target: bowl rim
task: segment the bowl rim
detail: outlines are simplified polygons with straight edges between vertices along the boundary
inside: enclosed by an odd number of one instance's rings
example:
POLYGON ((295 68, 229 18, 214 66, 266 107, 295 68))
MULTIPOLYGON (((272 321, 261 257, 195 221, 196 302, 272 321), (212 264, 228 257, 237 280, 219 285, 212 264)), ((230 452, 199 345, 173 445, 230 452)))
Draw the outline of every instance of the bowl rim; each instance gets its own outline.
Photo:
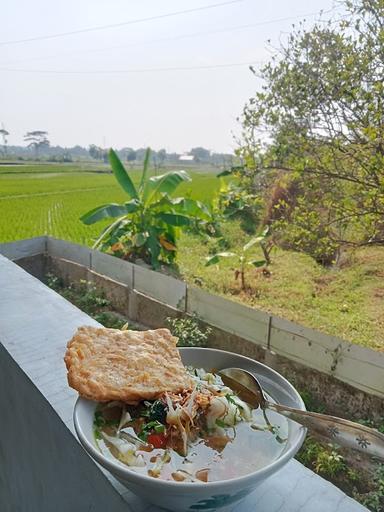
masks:
MULTIPOLYGON (((239 485, 239 489, 245 487, 248 481, 252 481, 256 478, 267 477, 285 465, 297 453, 304 441, 307 429, 303 426, 299 431, 296 439, 281 456, 269 464, 250 473, 234 478, 209 482, 178 482, 174 481, 157 479, 147 475, 138 473, 103 455, 88 438, 84 433, 78 417, 78 411, 82 404, 90 402, 96 404, 97 402, 78 396, 74 407, 73 418, 75 429, 81 444, 88 453, 94 459, 114 476, 129 481, 135 484, 144 484, 146 481, 154 487, 160 487, 164 490, 169 489, 184 491, 195 490, 222 488, 223 485, 239 485)), ((212 352, 229 354, 237 356, 251 363, 255 363, 265 368, 284 382, 284 385, 295 395, 300 405, 299 409, 306 410, 305 405, 300 395, 293 385, 284 377, 280 373, 261 362, 243 355, 221 349, 197 347, 178 347, 181 352, 195 351, 202 352, 208 350, 212 352)))

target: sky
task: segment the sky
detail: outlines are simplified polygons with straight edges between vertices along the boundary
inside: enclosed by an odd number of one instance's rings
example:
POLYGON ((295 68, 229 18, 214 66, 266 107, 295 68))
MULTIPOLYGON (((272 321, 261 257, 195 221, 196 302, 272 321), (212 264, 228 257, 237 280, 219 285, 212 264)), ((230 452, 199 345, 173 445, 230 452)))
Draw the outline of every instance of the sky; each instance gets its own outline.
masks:
POLYGON ((334 0, 166 0, 65 0, 3 0, 0 39, 0 122, 10 133, 8 144, 24 146, 23 135, 31 130, 45 130, 52 145, 70 146, 95 144, 104 147, 146 147, 181 152, 188 151, 191 147, 202 146, 218 152, 229 152, 235 149, 240 126, 237 120, 247 100, 261 87, 261 83, 249 70, 250 63, 256 68, 271 59, 272 47, 278 47, 296 23, 305 18, 308 27, 314 22, 321 10, 330 11, 334 0))

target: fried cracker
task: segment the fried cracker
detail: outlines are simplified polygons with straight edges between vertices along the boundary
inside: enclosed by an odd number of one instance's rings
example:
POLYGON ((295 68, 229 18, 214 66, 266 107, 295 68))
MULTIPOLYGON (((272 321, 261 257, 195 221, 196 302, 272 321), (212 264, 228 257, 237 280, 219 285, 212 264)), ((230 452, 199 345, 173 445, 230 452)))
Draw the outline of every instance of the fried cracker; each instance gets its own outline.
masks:
POLYGON ((101 402, 116 400, 131 403, 146 399, 150 400, 155 399, 166 391, 176 393, 192 387, 192 381, 182 363, 176 346, 177 338, 173 337, 168 329, 162 329, 143 331, 137 331, 102 328, 84 326, 79 328, 68 344, 64 360, 68 371, 68 382, 70 386, 78 391, 82 397, 101 402))

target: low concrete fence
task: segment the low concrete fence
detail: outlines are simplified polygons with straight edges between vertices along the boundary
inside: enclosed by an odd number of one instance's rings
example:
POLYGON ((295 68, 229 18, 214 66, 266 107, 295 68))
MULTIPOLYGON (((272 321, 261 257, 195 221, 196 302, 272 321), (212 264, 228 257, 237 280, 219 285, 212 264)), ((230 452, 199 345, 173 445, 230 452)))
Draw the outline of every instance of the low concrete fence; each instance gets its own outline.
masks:
MULTIPOLYGON (((303 367, 321 372, 351 386, 355 389, 379 398, 384 398, 384 353, 377 352, 313 330, 294 323, 188 285, 182 281, 80 245, 47 237, 40 237, 32 239, 4 244, 0 244, 0 254, 18 262, 42 254, 55 261, 65 261, 72 263, 71 275, 86 278, 97 281, 97 275, 102 275, 124 287, 115 289, 116 294, 124 294, 128 306, 121 306, 130 318, 153 327, 171 310, 175 314, 197 314, 200 319, 223 333, 223 340, 228 333, 236 339, 245 340, 254 346, 255 354, 263 354, 263 358, 268 364, 274 360, 289 361, 299 369, 303 367), (156 302, 158 309, 151 308, 148 298, 156 302), (163 314, 157 312, 163 307, 165 308, 163 314), (152 314, 154 318, 148 318, 152 314)), ((236 350, 238 346, 231 346, 232 350, 236 350)), ((38 267, 41 273, 41 263, 38 267)))

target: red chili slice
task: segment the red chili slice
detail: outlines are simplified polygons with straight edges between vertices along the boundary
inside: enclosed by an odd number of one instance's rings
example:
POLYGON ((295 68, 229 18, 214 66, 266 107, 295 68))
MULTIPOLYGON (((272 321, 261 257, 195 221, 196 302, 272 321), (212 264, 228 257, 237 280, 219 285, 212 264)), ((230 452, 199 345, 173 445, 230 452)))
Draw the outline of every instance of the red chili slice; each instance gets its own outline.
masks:
POLYGON ((148 435, 147 440, 148 443, 152 444, 154 448, 163 448, 166 446, 166 442, 167 440, 165 435, 161 433, 160 434, 154 433, 148 435))

